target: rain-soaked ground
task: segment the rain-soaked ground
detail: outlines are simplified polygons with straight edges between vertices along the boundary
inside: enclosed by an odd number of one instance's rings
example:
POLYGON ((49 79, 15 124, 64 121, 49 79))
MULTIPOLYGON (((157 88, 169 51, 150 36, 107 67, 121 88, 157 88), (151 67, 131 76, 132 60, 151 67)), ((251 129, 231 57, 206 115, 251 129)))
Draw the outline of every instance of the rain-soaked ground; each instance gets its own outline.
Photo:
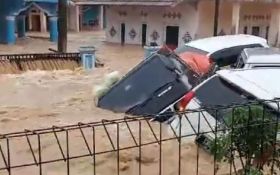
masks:
MULTIPOLYGON (((17 75, 0 75, 0 134, 30 129, 49 127, 53 125, 59 126, 81 122, 88 122, 99 121, 102 119, 111 119, 122 118, 124 114, 115 114, 95 107, 94 98, 92 92, 93 86, 103 81, 104 74, 114 71, 118 71, 123 75, 143 59, 143 49, 139 46, 128 45, 126 46, 121 46, 117 44, 109 44, 104 42, 104 32, 84 32, 86 33, 69 34, 68 52, 76 52, 80 46, 95 46, 97 50, 97 56, 105 65, 104 67, 95 69, 91 72, 85 72, 79 69, 75 71, 66 70, 49 72, 43 71, 31 71, 17 75)), ((49 48, 56 48, 55 44, 49 42, 43 33, 42 37, 29 38, 18 40, 16 45, 12 46, 0 45, 0 54, 48 52, 49 48)), ((158 144, 143 148, 143 174, 158 174, 159 161, 158 148, 158 144)), ((178 148, 176 141, 165 145, 163 159, 166 164, 163 164, 164 174, 177 174, 178 170, 178 148)), ((196 170, 197 148, 193 143, 189 143, 182 146, 182 171, 194 175, 196 170)), ((129 175, 137 174, 139 159, 135 151, 122 151, 120 157, 120 163, 121 173, 129 175)), ((97 170, 98 174, 116 174, 116 155, 115 153, 102 156, 97 158, 97 170)), ((91 158, 87 160, 83 160, 72 161, 70 164, 75 174, 92 174, 92 169, 91 158)), ((11 143, 15 148, 12 159, 21 162, 26 157, 30 156, 30 151, 26 144, 26 140, 16 143, 11 143)), ((213 170, 213 159, 201 150, 200 152, 200 163, 199 174, 212 174, 213 170)), ((48 152, 48 156, 54 156, 59 152, 54 140, 50 141, 47 138, 43 144, 44 151, 48 152)), ((61 165, 46 166, 44 170, 48 174, 66 174, 65 163, 61 165)), ((30 170, 25 170, 19 169, 15 170, 13 174, 34 174, 38 173, 37 168, 30 170)), ((109 145, 102 137, 106 135, 101 135, 97 136, 99 139, 96 147, 105 147, 109 145)), ((80 146, 74 146, 71 150, 80 151, 87 148, 80 146)), ((127 138, 127 131, 123 131, 122 137, 127 138)), ((150 131, 147 127, 143 131, 144 135, 150 131)), ((3 162, 0 157, 0 166, 3 167, 3 162)), ((0 174, 6 174, 6 171, 0 171, 0 174)), ((153 137, 150 132, 149 138, 153 137)), ((76 144, 83 141, 78 141, 79 136, 76 144)))

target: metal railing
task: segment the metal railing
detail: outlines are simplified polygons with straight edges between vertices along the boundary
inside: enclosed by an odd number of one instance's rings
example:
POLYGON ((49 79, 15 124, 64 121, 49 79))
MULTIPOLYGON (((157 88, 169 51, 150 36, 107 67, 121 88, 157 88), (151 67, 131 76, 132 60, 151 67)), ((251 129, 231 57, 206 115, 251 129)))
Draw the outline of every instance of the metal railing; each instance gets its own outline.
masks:
MULTIPOLYGON (((79 123, 74 125, 60 126, 53 126, 49 128, 33 130, 26 130, 19 132, 4 134, 0 134, 0 174, 47 174, 53 172, 56 174, 130 174, 179 174, 193 174, 197 175, 204 174, 250 174, 249 165, 256 169, 264 172, 279 173, 278 168, 279 160, 277 139, 279 118, 278 114, 279 110, 279 105, 278 101, 269 101, 238 105, 227 107, 211 107, 200 110, 187 111, 173 114, 175 118, 170 124, 150 121, 155 116, 137 117, 126 117, 121 119, 109 120, 103 120, 98 122, 84 123, 79 123), (256 157, 248 157, 251 151, 247 145, 248 142, 243 142, 240 147, 234 138, 237 137, 235 132, 240 130, 246 133, 243 137, 249 138, 253 137, 257 134, 264 134, 264 136, 260 135, 261 144, 256 148, 263 150, 270 145, 269 161, 265 161, 270 165, 264 166, 255 166, 254 162, 256 157), (238 111, 241 107, 248 112, 249 116, 245 122, 235 125, 227 125, 226 119, 213 120, 209 114, 213 116, 217 119, 226 111, 234 119, 236 115, 241 115, 238 111), (225 162, 219 162, 220 151, 220 139, 229 134, 234 134, 236 135, 229 135, 230 143, 224 157, 228 160, 225 162), (259 122, 251 117, 258 115, 252 108, 254 104, 262 107, 263 115, 258 119, 263 118, 263 122, 259 122), (275 128, 275 132, 273 129, 268 135, 260 128, 275 128), (267 112, 273 115, 272 120, 267 120, 267 112), (256 127, 261 130, 256 133, 256 127), (247 146, 249 154, 246 152, 247 146), (269 140, 270 144, 265 143, 269 140)), ((258 153, 267 153, 262 151, 258 153)))
POLYGON ((69 69, 73 70, 74 69, 80 65, 80 54, 78 53, 38 53, 34 54, 18 54, 4 55, 0 55, 0 73, 18 73, 29 70, 54 70, 69 69))

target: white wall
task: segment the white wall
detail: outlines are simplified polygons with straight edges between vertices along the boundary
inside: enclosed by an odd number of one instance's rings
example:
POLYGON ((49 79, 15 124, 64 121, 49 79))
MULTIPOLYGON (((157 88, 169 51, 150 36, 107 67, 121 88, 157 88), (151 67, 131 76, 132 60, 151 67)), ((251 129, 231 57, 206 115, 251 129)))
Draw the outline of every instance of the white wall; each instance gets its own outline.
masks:
POLYGON ((158 31, 159 37, 157 41, 155 41, 159 44, 163 44, 165 42, 166 28, 168 26, 179 26, 179 36, 178 41, 179 45, 183 44, 182 36, 188 31, 193 39, 197 28, 198 14, 194 6, 190 5, 187 3, 182 3, 178 6, 173 8, 171 7, 161 7, 137 6, 112 6, 106 7, 107 19, 106 35, 107 41, 117 43, 121 43, 121 23, 125 23, 126 27, 126 32, 125 36, 126 40, 125 43, 130 44, 141 44, 142 40, 142 24, 147 24, 147 32, 146 37, 147 44, 152 41, 151 35, 154 31, 158 31), (172 13, 176 12, 181 14, 181 18, 174 18, 176 19, 166 17, 166 18, 163 17, 164 13, 172 13), (134 39, 130 39, 129 33, 133 28, 137 34, 134 39), (110 31, 113 26, 117 32, 115 36, 113 37, 110 36, 110 31), (119 13, 120 11, 124 11, 128 14, 125 16, 120 16, 119 13), (141 11, 147 13, 147 17, 141 16, 141 11))
MULTIPOLYGON (((159 33, 160 37, 157 42, 159 44, 163 44, 165 40, 166 30, 166 26, 170 25, 179 26, 179 45, 183 44, 182 38, 186 32, 190 33, 193 39, 208 37, 213 36, 214 20, 214 1, 199 1, 197 4, 193 3, 184 2, 175 7, 169 7, 125 6, 111 6, 106 9, 107 13, 107 24, 106 33, 107 41, 111 42, 120 43, 121 41, 121 23, 126 23, 126 43, 131 44, 141 44, 141 28, 143 23, 147 23, 147 42, 148 44, 151 40, 150 34, 155 30, 159 33), (167 18, 163 18, 163 14, 170 12, 178 12, 182 15, 180 19, 167 18), (137 34, 136 39, 130 39, 129 32, 133 27, 137 34), (108 34, 112 26, 114 26, 117 32, 116 36, 112 37, 108 34), (120 16, 118 11, 123 11, 127 12, 127 16, 120 16), (141 11, 147 12, 148 16, 144 17, 140 16, 141 11)), ((279 15, 275 11, 273 16, 271 10, 277 11, 278 6, 272 3, 250 2, 240 2, 239 27, 239 33, 243 33, 244 26, 248 26, 248 34, 251 34, 252 26, 260 26, 261 30, 260 36, 265 37, 266 33, 266 27, 270 25, 269 38, 274 42, 280 27, 280 21, 275 16, 279 15), (245 20, 243 17, 247 15, 255 16, 253 15, 272 16, 269 19, 261 20, 245 20), (278 22, 274 21, 278 20, 278 22)), ((219 15, 218 34, 223 30, 227 34, 231 34, 233 31, 233 2, 226 1, 222 1, 220 7, 219 11, 219 15)), ((280 32, 279 34, 279 41, 280 39, 280 32)))
POLYGON ((239 32, 242 33, 243 33, 244 27, 247 26, 248 28, 248 33, 251 34, 253 25, 254 26, 256 26, 260 27, 260 36, 265 37, 266 35, 266 27, 270 25, 271 17, 271 12, 273 8, 275 5, 271 3, 253 3, 247 2, 249 3, 242 3, 240 13, 240 25, 239 32), (253 19, 253 16, 263 16, 266 18, 264 19, 253 19), (249 19, 245 19, 245 16, 251 16, 251 18, 249 19))

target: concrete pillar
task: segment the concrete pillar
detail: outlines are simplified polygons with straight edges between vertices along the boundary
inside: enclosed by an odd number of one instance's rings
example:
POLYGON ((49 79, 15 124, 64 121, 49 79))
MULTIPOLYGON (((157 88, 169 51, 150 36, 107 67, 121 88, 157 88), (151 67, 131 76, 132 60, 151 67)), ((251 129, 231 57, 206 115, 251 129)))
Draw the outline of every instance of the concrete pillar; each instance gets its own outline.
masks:
POLYGON ((40 23, 41 27, 40 25, 41 31, 42 32, 47 32, 47 20, 46 16, 44 12, 40 12, 40 17, 41 25, 40 23))
POLYGON ((5 29, 3 35, 3 40, 2 42, 6 44, 15 44, 16 39, 15 34, 15 16, 7 16, 5 20, 5 24, 7 25, 4 25, 5 29))
POLYGON ((232 17, 232 34, 238 34, 239 32, 240 15, 240 4, 239 2, 235 2, 234 4, 233 2, 232 17))
POLYGON ((104 6, 102 5, 100 6, 99 15, 99 23, 100 29, 104 29, 104 6))
POLYGON ((80 31, 80 17, 79 19, 80 13, 80 9, 78 5, 76 5, 75 8, 75 15, 76 13, 75 17, 76 21, 75 19, 75 31, 78 32, 80 31))
POLYGON ((68 17, 68 29, 75 32, 79 32, 79 12, 80 10, 78 5, 71 5, 73 6, 69 6, 68 17))
POLYGON ((280 41, 279 39, 280 39, 280 9, 278 6, 277 8, 276 8, 272 10, 271 11, 271 17, 269 30, 268 41, 270 45, 274 46, 278 46, 280 41))
POLYGON ((26 32, 25 19, 25 15, 20 15, 22 16, 18 16, 17 21, 17 33, 19 38, 24 38, 26 35, 25 36, 26 32))
POLYGON ((49 19, 49 24, 50 40, 52 42, 57 42, 58 38, 58 18, 55 16, 50 16, 49 19))
POLYGON ((32 25, 32 14, 31 12, 28 16, 28 21, 29 25, 28 23, 28 29, 29 31, 33 30, 32 25))

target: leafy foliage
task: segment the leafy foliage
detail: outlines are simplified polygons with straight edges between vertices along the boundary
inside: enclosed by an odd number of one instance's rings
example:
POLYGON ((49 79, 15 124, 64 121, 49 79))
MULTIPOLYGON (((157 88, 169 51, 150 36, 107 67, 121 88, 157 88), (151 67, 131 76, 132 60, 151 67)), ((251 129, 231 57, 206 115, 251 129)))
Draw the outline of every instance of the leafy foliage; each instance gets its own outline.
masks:
POLYGON ((211 142, 210 147, 211 153, 215 155, 217 161, 232 161, 237 157, 241 158, 245 161, 243 169, 247 172, 245 174, 255 175, 259 175, 263 174, 261 170, 263 169, 264 165, 269 165, 272 156, 275 160, 275 156, 279 157, 280 154, 277 154, 278 150, 274 151, 276 143, 276 134, 278 130, 278 126, 275 113, 268 109, 262 106, 256 105, 251 105, 244 107, 238 107, 232 110, 229 114, 225 115, 224 120, 223 127, 227 127, 228 131, 220 134, 218 134, 217 138, 211 142))

